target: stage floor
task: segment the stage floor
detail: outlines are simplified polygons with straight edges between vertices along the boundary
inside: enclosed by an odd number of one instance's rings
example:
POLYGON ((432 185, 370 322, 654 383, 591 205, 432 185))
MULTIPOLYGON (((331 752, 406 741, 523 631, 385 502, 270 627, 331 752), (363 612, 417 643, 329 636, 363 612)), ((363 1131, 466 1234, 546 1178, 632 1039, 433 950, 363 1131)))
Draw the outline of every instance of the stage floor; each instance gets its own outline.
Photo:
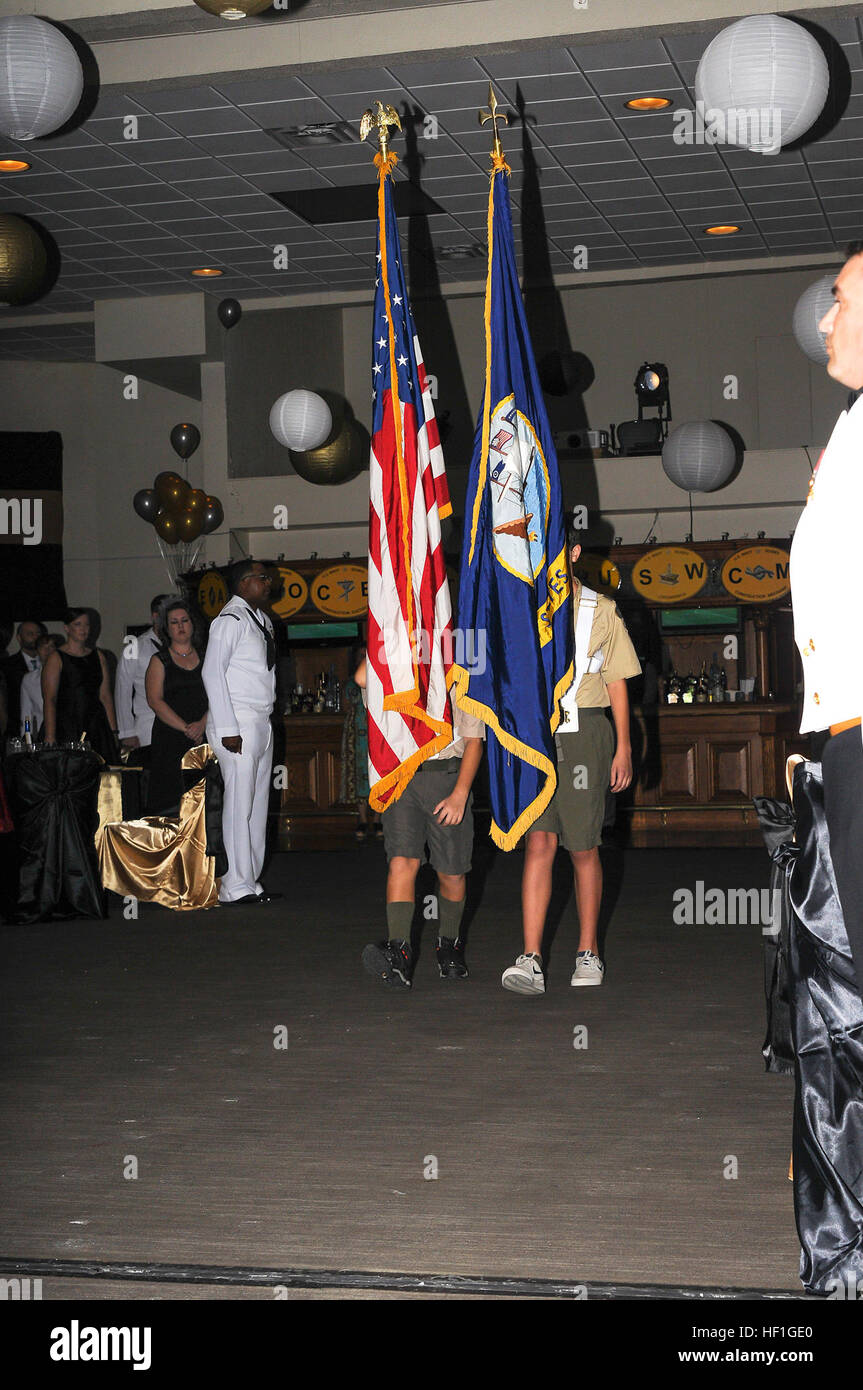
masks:
MULTIPOLYGON (((125 920, 115 897, 110 920, 3 928, 2 1256, 70 1261, 505 1277, 611 1284, 725 1287, 801 1291, 790 1182, 792 1078, 765 1074, 760 1051, 765 1025, 760 926, 674 925, 675 889, 767 887, 770 865, 764 851, 603 851, 607 880, 606 982, 599 990, 570 988, 577 941, 567 859, 558 855, 552 917, 558 919, 544 998, 521 998, 500 989, 500 973, 519 953, 521 854, 494 854, 484 843, 473 887, 467 982, 440 981, 433 952, 436 923, 420 916, 434 882, 422 877, 418 922, 424 929, 413 991, 398 993, 375 983, 360 967, 362 945, 383 935, 384 854, 379 844, 337 853, 275 855, 266 878, 286 899, 265 907, 180 915, 142 906, 138 920, 125 920)), ((76 1282, 75 1297, 207 1298, 200 1286, 76 1282)), ((70 1282, 45 1277, 43 1298, 72 1296, 70 1282)), ((262 1290, 234 1286, 217 1297, 262 1297, 262 1290)))

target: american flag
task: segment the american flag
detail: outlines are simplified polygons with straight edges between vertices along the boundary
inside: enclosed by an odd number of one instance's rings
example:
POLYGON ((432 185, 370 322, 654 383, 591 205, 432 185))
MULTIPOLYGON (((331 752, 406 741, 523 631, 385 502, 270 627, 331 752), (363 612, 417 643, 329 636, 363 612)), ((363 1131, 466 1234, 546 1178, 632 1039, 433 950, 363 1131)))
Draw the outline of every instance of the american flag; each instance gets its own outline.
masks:
POLYGON ((367 685, 370 805, 380 811, 397 800, 420 763, 452 742, 452 719, 448 693, 452 663, 452 616, 439 521, 452 513, 432 399, 406 291, 390 175, 396 157, 392 154, 384 161, 376 157, 380 172, 376 292, 374 312, 372 377, 373 415, 370 467, 369 598, 367 685))

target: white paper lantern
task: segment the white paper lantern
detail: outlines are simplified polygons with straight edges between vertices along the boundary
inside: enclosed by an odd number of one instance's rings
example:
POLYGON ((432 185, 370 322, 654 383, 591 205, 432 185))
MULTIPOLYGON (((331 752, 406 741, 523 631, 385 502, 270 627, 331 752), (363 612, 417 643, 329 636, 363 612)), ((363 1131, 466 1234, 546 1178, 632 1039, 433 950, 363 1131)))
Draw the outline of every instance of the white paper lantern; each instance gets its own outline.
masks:
POLYGON ((0 133, 23 142, 46 135, 56 130, 70 118, 80 102, 83 89, 83 73, 80 61, 72 44, 58 28, 33 16, 13 16, 0 19, 0 133))
POLYGON ((798 300, 794 310, 792 325, 795 338, 803 353, 812 361, 820 365, 825 365, 829 359, 824 337, 817 326, 834 303, 834 298, 832 290, 836 277, 835 272, 823 276, 804 291, 798 300))
POLYGON ((717 134, 727 143, 770 154, 804 134, 812 126, 824 106, 829 86, 829 67, 819 44, 803 26, 773 14, 746 17, 722 30, 709 45, 699 62, 695 82, 695 98, 703 105, 705 122, 710 124, 712 114, 722 113, 723 120, 716 120, 717 134))
POLYGON ((676 428, 668 437, 662 450, 662 467, 666 474, 676 485, 689 492, 711 492, 725 485, 733 472, 736 460, 736 450, 733 440, 726 430, 711 420, 684 424, 676 428))
POLYGON ((320 395, 307 390, 295 389, 280 396, 271 408, 269 419, 270 428, 277 441, 285 447, 298 452, 303 452, 315 449, 324 443, 332 429, 332 416, 328 404, 320 395))

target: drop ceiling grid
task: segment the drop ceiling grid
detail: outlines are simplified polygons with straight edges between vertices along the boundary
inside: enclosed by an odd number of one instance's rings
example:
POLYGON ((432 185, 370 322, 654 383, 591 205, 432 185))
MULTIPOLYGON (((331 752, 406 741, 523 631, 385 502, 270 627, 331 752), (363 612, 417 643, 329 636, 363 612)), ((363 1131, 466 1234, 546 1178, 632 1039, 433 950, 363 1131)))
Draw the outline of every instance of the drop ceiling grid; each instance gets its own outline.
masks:
MULTIPOLYGON (((863 171, 863 54, 859 21, 825 23, 849 57, 854 93, 839 136, 820 142, 783 165, 753 164, 747 153, 719 147, 682 148, 672 143, 672 115, 627 116, 622 101, 632 93, 658 91, 691 108, 696 61, 715 31, 579 47, 567 46, 441 61, 388 60, 381 68, 313 70, 285 79, 252 76, 189 87, 104 92, 86 125, 58 139, 17 146, 35 167, 0 191, 0 209, 31 212, 54 233, 64 258, 60 282, 37 309, 62 312, 106 295, 181 292, 193 287, 214 293, 278 295, 280 288, 369 285, 375 229, 311 227, 276 203, 270 193, 297 186, 337 187, 359 182, 372 154, 355 144, 291 154, 266 131, 310 120, 354 120, 376 95, 438 118, 440 145, 419 139, 423 183, 448 214, 429 225, 433 247, 484 241, 489 132, 477 124, 476 108, 486 104, 488 79, 512 105, 521 86, 540 186, 550 261, 569 269, 574 245, 585 245, 594 263, 609 267, 725 257, 734 252, 767 255, 792 245, 832 250, 831 237, 854 218, 858 163, 863 171), (742 225, 733 245, 710 242, 700 231, 707 222, 728 219, 742 225), (228 271, 216 281, 192 282, 188 270, 208 262, 228 271), (273 268, 273 247, 283 241, 288 247, 288 271, 273 268), (138 117, 140 140, 123 140, 123 116, 138 117)), ((511 161, 516 239, 537 221, 524 214, 522 134, 516 121, 503 137, 511 161)), ((476 265, 437 260, 441 281, 476 278, 476 265)))

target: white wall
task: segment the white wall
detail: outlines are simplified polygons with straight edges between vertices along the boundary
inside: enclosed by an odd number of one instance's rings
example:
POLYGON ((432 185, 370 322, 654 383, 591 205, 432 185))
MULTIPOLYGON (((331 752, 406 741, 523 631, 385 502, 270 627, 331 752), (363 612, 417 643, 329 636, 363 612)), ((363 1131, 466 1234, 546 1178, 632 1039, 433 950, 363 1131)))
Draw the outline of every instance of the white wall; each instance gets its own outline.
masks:
MULTIPOLYGON (((103 623, 100 644, 119 650, 125 624, 148 621, 149 597, 171 587, 151 527, 136 516, 131 505, 135 491, 150 486, 157 472, 177 467, 196 486, 202 481, 203 468, 196 455, 183 468, 169 444, 171 427, 183 419, 200 425, 201 403, 140 380, 138 400, 124 400, 122 374, 99 364, 3 363, 0 371, 3 429, 15 431, 57 430, 63 439, 64 575, 69 604, 99 609, 103 623)), ((61 630, 59 623, 51 623, 52 630, 61 630)))

